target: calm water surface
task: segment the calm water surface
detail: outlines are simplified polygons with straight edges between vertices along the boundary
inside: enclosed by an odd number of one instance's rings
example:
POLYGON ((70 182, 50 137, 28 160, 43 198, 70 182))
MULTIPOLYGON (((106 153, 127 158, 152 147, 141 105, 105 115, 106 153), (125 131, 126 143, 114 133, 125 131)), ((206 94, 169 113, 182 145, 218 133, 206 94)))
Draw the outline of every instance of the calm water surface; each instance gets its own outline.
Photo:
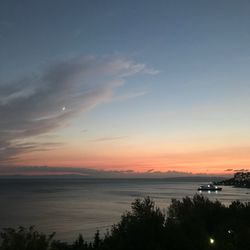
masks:
MULTIPOLYGON (((7 227, 14 227, 20 225, 26 226, 35 225, 38 229, 48 233, 55 231, 57 232, 56 237, 63 240, 71 241, 81 232, 86 239, 90 240, 97 229, 104 233, 114 223, 118 222, 122 213, 130 208, 131 203, 134 199, 149 196, 153 198, 158 206, 162 208, 167 208, 170 203, 172 198, 180 199, 186 196, 192 196, 196 193, 197 187, 205 181, 188 179, 180 180, 146 179, 66 179, 0 179, 0 228, 7 227)), ((241 201, 250 201, 250 191, 246 189, 242 189, 229 187, 223 187, 223 192, 204 194, 212 199, 217 199, 227 205, 232 201, 237 199, 241 201)))

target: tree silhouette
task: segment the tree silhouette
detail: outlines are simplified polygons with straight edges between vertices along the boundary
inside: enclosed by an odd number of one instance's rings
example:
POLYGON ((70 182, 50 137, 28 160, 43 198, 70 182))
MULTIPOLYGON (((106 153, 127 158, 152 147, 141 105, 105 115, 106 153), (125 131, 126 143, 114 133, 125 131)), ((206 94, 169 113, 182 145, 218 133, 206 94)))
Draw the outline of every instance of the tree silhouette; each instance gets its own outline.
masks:
POLYGON ((55 233, 52 233, 52 234, 48 236, 44 234, 34 230, 34 227, 32 226, 27 229, 21 226, 16 229, 8 228, 4 229, 0 234, 2 243, 0 249, 3 250, 34 250, 45 250, 49 249, 52 241, 52 239, 55 233))
POLYGON ((42 233, 35 231, 33 227, 28 228, 20 227, 16 229, 8 228, 3 230, 0 235, 0 250, 184 250, 213 250, 250 250, 250 203, 243 203, 236 201, 227 207, 217 201, 212 201, 200 195, 196 195, 192 198, 186 197, 181 200, 173 199, 168 209, 166 214, 161 211, 149 197, 142 199, 136 199, 131 205, 131 211, 123 214, 119 223, 113 225, 110 231, 108 231, 102 240, 98 230, 94 236, 94 241, 90 243, 86 242, 80 234, 73 244, 64 242, 53 240, 54 233, 48 236, 42 233))

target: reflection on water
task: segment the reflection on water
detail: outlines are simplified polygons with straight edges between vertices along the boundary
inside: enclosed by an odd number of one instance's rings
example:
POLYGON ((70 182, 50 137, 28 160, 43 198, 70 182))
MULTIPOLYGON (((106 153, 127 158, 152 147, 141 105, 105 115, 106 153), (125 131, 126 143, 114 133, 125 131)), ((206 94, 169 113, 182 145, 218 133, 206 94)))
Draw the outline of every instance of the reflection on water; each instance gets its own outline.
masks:
MULTIPOLYGON (((130 204, 134 199, 149 196, 153 198, 158 206, 165 209, 170 203, 172 198, 180 199, 185 196, 193 196, 197 191, 197 187, 203 183, 198 180, 178 180, 128 179, 117 180, 103 179, 33 179, 2 179, 0 182, 0 198, 1 202, 0 211, 0 227, 12 227, 20 225, 27 226, 36 225, 38 229, 48 233, 55 231, 57 232, 57 238, 68 240, 74 239, 79 233, 83 233, 86 239, 90 239, 98 228, 103 232, 113 224, 118 221, 123 212, 130 209, 130 204)), ((201 193, 214 200, 217 199, 227 205, 233 200, 250 201, 249 190, 229 187, 224 187, 221 192, 201 193)))

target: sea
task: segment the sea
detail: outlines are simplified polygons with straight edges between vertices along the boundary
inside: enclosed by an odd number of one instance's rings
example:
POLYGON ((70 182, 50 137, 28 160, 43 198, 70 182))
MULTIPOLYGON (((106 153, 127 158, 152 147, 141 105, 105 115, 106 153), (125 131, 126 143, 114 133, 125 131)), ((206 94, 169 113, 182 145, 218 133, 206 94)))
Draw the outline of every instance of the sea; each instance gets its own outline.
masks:
MULTIPOLYGON (((197 189, 200 185, 215 179, 214 178, 180 178, 158 179, 98 179, 76 178, 4 178, 0 179, 0 229, 10 227, 24 226, 27 227, 34 225, 36 229, 48 234, 56 232, 55 238, 65 241, 72 242, 81 233, 86 240, 91 241, 97 229, 103 236, 111 226, 119 221, 123 212, 130 211, 131 203, 137 198, 150 197, 155 201, 156 205, 166 212, 168 207, 171 203, 171 199, 181 199, 187 196, 192 197, 198 192, 197 189)), ((212 200, 218 200, 228 206, 232 201, 237 200, 244 202, 250 202, 250 190, 225 186, 221 192, 213 193, 203 192, 202 194, 208 197, 212 200)))

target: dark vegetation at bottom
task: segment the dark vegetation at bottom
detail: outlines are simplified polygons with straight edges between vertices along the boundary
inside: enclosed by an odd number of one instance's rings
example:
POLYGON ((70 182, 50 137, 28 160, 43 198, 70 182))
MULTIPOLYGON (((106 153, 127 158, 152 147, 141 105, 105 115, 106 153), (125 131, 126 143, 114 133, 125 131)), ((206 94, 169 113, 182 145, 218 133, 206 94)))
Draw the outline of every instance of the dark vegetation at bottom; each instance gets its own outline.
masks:
POLYGON ((15 229, 4 229, 1 233, 1 243, 0 250, 165 250, 204 250, 209 249, 232 250, 250 250, 250 202, 244 204, 238 201, 233 202, 227 207, 223 205, 218 201, 213 202, 202 196, 196 195, 192 198, 187 197, 180 201, 174 199, 168 209, 166 214, 161 210, 155 206, 154 202, 149 197, 142 200, 136 199, 131 206, 132 210, 122 215, 120 222, 114 225, 108 233, 101 239, 98 231, 94 237, 94 241, 90 243, 85 242, 81 234, 72 244, 55 240, 53 238, 54 234, 48 235, 35 231, 33 227, 27 229, 22 227, 15 229))

